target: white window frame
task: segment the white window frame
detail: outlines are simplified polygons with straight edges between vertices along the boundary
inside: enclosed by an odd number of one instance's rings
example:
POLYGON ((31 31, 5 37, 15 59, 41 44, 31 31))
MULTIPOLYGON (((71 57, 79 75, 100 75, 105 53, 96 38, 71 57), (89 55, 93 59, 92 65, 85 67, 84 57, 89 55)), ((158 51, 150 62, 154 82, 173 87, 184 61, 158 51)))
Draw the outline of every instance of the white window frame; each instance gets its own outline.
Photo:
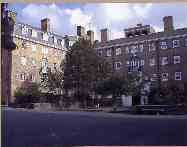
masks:
POLYGON ((164 66, 168 64, 169 64, 168 57, 162 57, 161 60, 161 65, 164 66), (166 63, 166 61, 167 61, 167 62, 166 63))
POLYGON ((157 74, 153 73, 155 74, 152 74, 151 81, 157 81, 157 74))
POLYGON ((32 30, 32 37, 36 38, 37 36, 37 31, 33 29, 32 30))
POLYGON ((48 48, 44 47, 42 49, 42 53, 46 55, 48 54, 49 50, 48 48))
POLYGON ((127 46, 126 45, 125 50, 127 54, 130 53, 130 48, 131 47, 127 46))
POLYGON ((162 81, 168 81, 169 80, 168 76, 169 78, 169 74, 168 73, 162 73, 162 81), (167 75, 166 78, 164 78, 165 76, 164 75, 166 74, 167 75))
POLYGON ((108 57, 112 56, 112 49, 108 49, 106 50, 107 54, 107 58, 108 57))
POLYGON ((65 41, 66 40, 62 39, 61 44, 62 47, 64 47, 65 43, 65 41))
POLYGON ((131 53, 133 53, 133 54, 138 52, 138 45, 132 45, 131 48, 131 53))
POLYGON ((140 63, 141 66, 144 66, 145 65, 145 61, 143 60, 141 60, 140 63))
POLYGON ((20 81, 25 81, 26 79, 26 73, 21 73, 20 76, 20 81))
POLYGON ((36 44, 32 44, 31 47, 32 45, 32 51, 35 52, 36 52, 37 48, 36 49, 36 44))
POLYGON ((118 62, 115 62, 115 68, 116 70, 120 70, 122 66, 122 64, 119 60, 118 62), (116 66, 119 64, 120 64, 120 67, 116 66))
POLYGON ((31 63, 32 61, 32 65, 36 65, 36 61, 33 57, 31 63))
POLYGON ((160 41, 160 48, 163 49, 167 49, 167 42, 166 41, 162 41, 161 43, 160 41))
POLYGON ((174 48, 180 47, 180 40, 174 40, 172 41, 173 47, 174 48))
POLYGON ((157 50, 156 49, 156 48, 154 43, 149 43, 148 48, 149 46, 149 52, 157 50))
POLYGON ((43 33, 43 39, 44 41, 48 41, 49 37, 47 33, 43 33))
POLYGON ((122 53, 122 51, 120 47, 119 47, 115 49, 115 52, 116 56, 123 54, 122 53))
POLYGON ((175 72, 175 80, 182 80, 182 72, 175 72), (179 79, 177 78, 179 75, 179 79))
POLYGON ((178 64, 181 63, 181 56, 175 56, 173 57, 174 63, 174 64, 178 64))
POLYGON ((22 26, 22 35, 24 35, 28 34, 28 30, 27 26, 22 26))
POLYGON ((150 58, 149 61, 149 65, 151 66, 155 66, 156 64, 156 59, 154 58, 150 58))
POLYGON ((145 45, 141 44, 139 46, 139 51, 142 52, 143 52, 144 48, 144 46, 145 45))
POLYGON ((20 58, 21 62, 22 63, 20 64, 25 66, 27 63, 27 58, 25 56, 21 56, 20 58))

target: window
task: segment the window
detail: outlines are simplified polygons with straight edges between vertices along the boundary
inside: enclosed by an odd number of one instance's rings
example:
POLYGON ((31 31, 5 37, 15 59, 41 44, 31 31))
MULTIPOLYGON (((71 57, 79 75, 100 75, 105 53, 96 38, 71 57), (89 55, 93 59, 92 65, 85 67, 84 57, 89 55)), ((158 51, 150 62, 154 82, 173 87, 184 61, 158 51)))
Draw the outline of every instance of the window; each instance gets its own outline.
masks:
POLYGON ((36 65, 36 60, 32 58, 32 61, 31 61, 33 65, 36 65))
POLYGON ((29 36, 32 36, 32 29, 28 29, 29 36))
POLYGON ((121 55, 121 48, 116 48, 116 49, 115 52, 116 50, 116 55, 121 55))
POLYGON ((149 51, 155 51, 156 49, 155 44, 153 43, 151 43, 147 46, 149 47, 149 51))
POLYGON ((180 40, 173 40, 173 48, 179 47, 180 45, 180 40))
POLYGON ((16 74, 16 80, 19 80, 20 79, 20 75, 18 74, 16 74))
POLYGON ((36 45, 34 44, 32 44, 32 51, 35 52, 36 50, 36 45))
POLYGON ((42 53, 44 54, 48 54, 48 48, 42 48, 42 53))
POLYGON ((61 45, 62 40, 60 38, 59 40, 58 38, 57 43, 60 47, 62 44, 61 45))
POLYGON ((121 68, 122 63, 120 62, 116 62, 115 65, 115 69, 118 70, 121 68))
POLYGON ((182 75, 181 72, 175 72, 175 80, 181 80, 182 79, 182 75))
POLYGON ((36 38, 37 36, 37 31, 33 30, 32 31, 32 37, 36 38))
POLYGON ((163 66, 168 64, 168 57, 162 57, 161 60, 161 65, 163 65, 163 66))
POLYGON ((139 48, 140 52, 143 52, 143 44, 139 45, 139 48))
MULTIPOLYGON (((54 44, 57 44, 57 40, 55 36, 54 39, 54 44)), ((71 44, 70 46, 72 46, 71 44)))
POLYGON ((102 50, 99 50, 98 53, 99 56, 102 56, 102 50))
POLYGON ((126 49, 126 53, 130 53, 130 49, 127 45, 126 49))
MULTIPOLYGON (((75 41, 69 41, 69 45, 70 47, 73 46, 74 42, 75 41)), ((54 40, 54 42, 55 42, 55 41, 54 40)))
POLYGON ((162 81, 168 81, 168 73, 162 73, 162 81))
POLYGON ((22 35, 26 35, 28 32, 28 28, 25 26, 23 26, 22 29, 22 35))
POLYGON ((47 33, 44 33, 43 38, 44 41, 48 41, 49 37, 47 33))
POLYGON ((34 74, 30 74, 29 76, 29 80, 33 82, 35 82, 35 78, 34 74))
POLYGON ((26 57, 22 56, 21 59, 21 63, 22 65, 26 65, 27 60, 26 57))
POLYGON ((48 62, 47 58, 43 58, 42 61, 42 73, 47 73, 48 67, 48 62))
POLYGON ((61 44, 61 46, 64 46, 65 41, 66 40, 62 39, 61 44))
POLYGON ((180 62, 180 56, 174 56, 174 64, 179 64, 180 62))
POLYGON ((20 79, 21 81, 25 81, 26 79, 26 74, 25 73, 21 73, 20 75, 20 79))
POLYGON ((145 62, 144 60, 141 60, 140 63, 141 66, 144 66, 145 62))
POLYGON ((159 44, 161 45, 161 49, 167 49, 167 42, 165 41, 163 41, 159 44))
POLYGON ((149 58, 149 65, 152 66, 156 65, 156 61, 155 58, 151 58, 150 60, 149 58))
POLYGON ((41 34, 41 38, 43 41, 43 36, 44 36, 42 32, 41 34))
POLYGON ((156 81, 157 79, 157 74, 152 74, 151 81, 156 81))
POLYGON ((131 53, 133 53, 133 54, 137 52, 138 50, 138 46, 137 45, 133 45, 131 48, 131 53))
POLYGON ((107 49, 107 56, 112 56, 112 50, 111 49, 107 49))

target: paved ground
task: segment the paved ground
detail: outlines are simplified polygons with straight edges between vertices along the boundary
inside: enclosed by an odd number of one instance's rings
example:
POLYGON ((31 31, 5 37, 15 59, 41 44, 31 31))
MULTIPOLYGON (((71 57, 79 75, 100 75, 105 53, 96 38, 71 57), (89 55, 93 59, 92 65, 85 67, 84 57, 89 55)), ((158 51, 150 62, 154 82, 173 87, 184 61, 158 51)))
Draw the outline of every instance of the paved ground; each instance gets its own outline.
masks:
POLYGON ((101 112, 50 112, 52 113, 17 110, 11 109, 2 110, 2 147, 49 147, 53 147, 68 145, 187 145, 187 116, 136 116, 121 114, 108 114, 101 112))

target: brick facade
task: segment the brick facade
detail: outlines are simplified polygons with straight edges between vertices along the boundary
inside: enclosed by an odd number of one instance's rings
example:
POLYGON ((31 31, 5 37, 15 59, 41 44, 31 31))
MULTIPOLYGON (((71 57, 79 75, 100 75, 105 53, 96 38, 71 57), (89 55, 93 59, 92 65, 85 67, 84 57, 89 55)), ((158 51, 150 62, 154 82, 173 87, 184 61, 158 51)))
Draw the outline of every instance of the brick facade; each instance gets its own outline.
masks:
MULTIPOLYGON (((172 27, 171 17, 169 17, 169 25, 170 29, 167 29, 167 23, 165 26, 167 30, 160 32, 150 31, 145 34, 145 28, 150 27, 149 25, 136 27, 135 28, 125 29, 125 38, 122 38, 113 40, 109 40, 102 42, 102 41, 97 44, 95 48, 100 56, 102 56, 110 62, 113 69, 114 73, 118 73, 126 75, 133 66, 139 66, 143 75, 149 77, 153 85, 158 82, 160 76, 161 84, 162 86, 166 85, 175 84, 181 85, 183 87, 186 85, 187 81, 187 28, 175 29, 172 30, 171 25, 172 27), (131 59, 134 54, 138 60, 132 62, 131 59)), ((149 28, 146 30, 150 30, 149 28)))

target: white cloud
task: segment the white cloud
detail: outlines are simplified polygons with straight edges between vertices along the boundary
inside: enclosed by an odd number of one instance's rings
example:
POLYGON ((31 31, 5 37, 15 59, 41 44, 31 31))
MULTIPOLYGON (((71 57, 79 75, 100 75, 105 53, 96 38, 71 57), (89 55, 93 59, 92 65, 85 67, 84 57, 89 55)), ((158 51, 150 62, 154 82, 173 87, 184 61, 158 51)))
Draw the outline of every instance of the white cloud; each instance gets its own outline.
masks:
POLYGON ((135 4, 133 7, 134 10, 136 15, 139 17, 141 17, 145 18, 149 16, 149 11, 151 10, 152 4, 150 3, 146 4, 135 4))
MULTIPOLYGON (((51 22, 51 26, 53 31, 61 35, 76 35, 76 26, 79 25, 85 26, 86 30, 91 29, 93 30, 95 35, 95 39, 100 40, 100 29, 107 28, 111 31, 111 38, 114 39, 124 37, 124 33, 123 32, 124 28, 134 27, 137 23, 148 24, 154 24, 155 31, 162 31, 163 25, 161 21, 164 15, 173 15, 174 5, 171 6, 172 10, 169 9, 171 5, 158 5, 149 3, 145 4, 138 4, 116 3, 103 3, 99 4, 86 4, 78 7, 69 8, 67 4, 65 8, 64 5, 50 4, 30 4, 26 5, 26 7, 22 9, 21 14, 20 20, 25 23, 28 23, 32 25, 40 27, 40 20, 46 17, 50 18, 51 22), (167 8, 167 12, 165 12, 165 8, 167 8), (159 11, 161 8, 162 12, 159 11)), ((185 20, 182 15, 184 10, 176 11, 177 15, 176 18, 180 17, 180 20, 177 26, 181 24, 187 26, 185 20)), ((176 6, 176 10, 180 10, 180 6, 176 6)))
POLYGON ((79 9, 67 9, 65 10, 66 14, 70 15, 70 23, 75 26, 82 25, 80 26, 88 27, 88 26, 91 21, 91 16, 85 14, 80 10, 82 9, 77 8, 79 9))
POLYGON ((132 18, 133 14, 129 7, 130 6, 126 3, 111 3, 109 4, 100 4, 100 6, 103 12, 106 13, 106 17, 112 21, 116 21, 127 20, 131 18, 132 18))

